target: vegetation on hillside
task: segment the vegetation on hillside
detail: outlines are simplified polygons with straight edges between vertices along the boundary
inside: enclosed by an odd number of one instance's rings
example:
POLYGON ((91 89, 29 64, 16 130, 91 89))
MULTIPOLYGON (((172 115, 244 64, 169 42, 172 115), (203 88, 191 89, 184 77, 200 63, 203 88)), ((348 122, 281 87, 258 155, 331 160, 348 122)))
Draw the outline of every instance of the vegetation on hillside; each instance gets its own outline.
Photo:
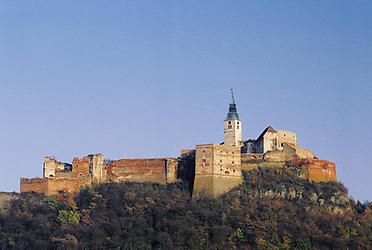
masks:
POLYGON ((0 249, 160 249, 337 249, 366 249, 372 247, 372 204, 362 204, 347 198, 347 191, 343 185, 338 183, 311 183, 298 178, 290 171, 283 169, 261 169, 244 173, 245 183, 217 199, 191 199, 188 187, 184 182, 165 186, 153 184, 126 183, 118 184, 105 184, 82 190, 78 196, 74 198, 61 196, 51 197, 30 193, 22 194, 19 199, 13 201, 7 214, 0 215, 0 249))

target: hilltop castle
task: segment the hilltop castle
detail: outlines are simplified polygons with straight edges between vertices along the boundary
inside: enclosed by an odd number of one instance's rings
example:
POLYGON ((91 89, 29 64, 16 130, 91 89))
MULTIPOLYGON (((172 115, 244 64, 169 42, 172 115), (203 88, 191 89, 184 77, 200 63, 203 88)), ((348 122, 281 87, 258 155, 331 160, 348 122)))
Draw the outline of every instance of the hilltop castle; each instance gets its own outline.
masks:
POLYGON ((265 129, 257 139, 242 140, 242 131, 243 127, 237 111, 237 107, 233 93, 227 116, 224 122, 224 142, 219 144, 210 144, 196 145, 195 149, 181 150, 181 156, 172 158, 124 159, 110 161, 105 159, 102 154, 91 154, 81 158, 74 158, 71 164, 59 162, 52 157, 44 157, 43 178, 20 179, 20 192, 37 192, 52 195, 62 192, 71 193, 77 193, 83 186, 90 186, 95 183, 122 182, 147 182, 163 184, 172 183, 182 180, 190 183, 193 188, 193 196, 207 195, 216 197, 232 189, 243 181, 242 170, 248 170, 259 167, 287 167, 295 169, 299 176, 312 181, 336 181, 336 167, 334 163, 319 159, 310 151, 299 147, 296 134, 290 131, 276 130, 270 126, 265 129))

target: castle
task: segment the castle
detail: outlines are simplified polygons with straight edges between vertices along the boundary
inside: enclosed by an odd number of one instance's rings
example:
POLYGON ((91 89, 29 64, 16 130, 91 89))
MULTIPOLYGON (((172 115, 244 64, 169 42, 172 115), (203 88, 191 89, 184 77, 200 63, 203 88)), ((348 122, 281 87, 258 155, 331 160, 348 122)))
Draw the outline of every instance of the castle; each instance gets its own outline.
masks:
POLYGON ((224 142, 219 144, 210 144, 196 145, 195 149, 183 149, 179 157, 169 158, 123 159, 110 161, 105 159, 103 154, 91 154, 81 158, 74 158, 71 163, 62 163, 49 156, 44 158, 43 178, 20 178, 20 192, 36 192, 48 195, 54 195, 62 192, 76 194, 83 186, 90 186, 96 183, 123 182, 144 182, 164 184, 174 183, 180 180, 189 182, 192 187, 193 196, 197 197, 203 195, 217 197, 243 182, 242 170, 248 170, 259 167, 286 167, 295 169, 299 176, 310 181, 336 181, 336 165, 329 161, 317 159, 311 151, 301 148, 297 142, 297 135, 291 131, 276 130, 270 126, 265 129, 257 139, 242 140, 242 124, 237 111, 237 107, 233 93, 227 116, 224 122, 224 142))

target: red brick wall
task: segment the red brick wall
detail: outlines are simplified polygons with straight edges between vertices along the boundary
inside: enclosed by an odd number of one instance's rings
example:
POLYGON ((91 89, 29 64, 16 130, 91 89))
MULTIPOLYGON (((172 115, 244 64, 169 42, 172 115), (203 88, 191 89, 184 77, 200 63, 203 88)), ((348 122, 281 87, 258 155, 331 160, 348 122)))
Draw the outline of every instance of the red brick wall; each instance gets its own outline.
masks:
POLYGON ((303 159, 301 160, 296 160, 291 163, 293 163, 298 166, 301 167, 303 172, 308 180, 313 181, 319 182, 320 181, 337 181, 336 171, 336 167, 335 163, 326 160, 310 159, 303 159))
POLYGON ((125 181, 138 182, 151 182, 165 184, 167 175, 166 170, 166 159, 160 159, 126 159, 116 160, 109 163, 107 167, 107 172, 108 180, 114 182, 121 182, 125 181))
POLYGON ((77 158, 74 158, 72 164, 72 176, 75 177, 84 177, 89 175, 89 158, 87 157, 85 157, 81 159, 77 158))

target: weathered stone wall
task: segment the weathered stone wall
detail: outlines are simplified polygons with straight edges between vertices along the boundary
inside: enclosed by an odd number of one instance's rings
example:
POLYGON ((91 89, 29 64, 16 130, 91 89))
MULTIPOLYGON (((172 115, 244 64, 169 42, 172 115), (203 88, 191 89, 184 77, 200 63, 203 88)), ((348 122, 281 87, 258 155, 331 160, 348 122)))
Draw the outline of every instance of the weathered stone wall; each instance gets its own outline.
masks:
POLYGON ((59 162, 54 159, 53 157, 47 156, 48 157, 44 157, 43 172, 43 177, 54 177, 56 176, 56 172, 63 171, 71 171, 72 166, 71 165, 71 164, 59 162))
POLYGON ((88 179, 80 178, 74 178, 70 177, 66 178, 58 178, 55 177, 51 178, 37 178, 29 179, 21 178, 20 183, 20 193, 27 192, 32 192, 41 193, 47 195, 53 195, 57 194, 62 191, 68 193, 78 193, 82 187, 86 186, 90 186, 92 182, 88 177, 88 179))
POLYGON ((176 167, 178 160, 177 158, 170 158, 166 159, 160 158, 156 158, 152 159, 127 159, 115 160, 110 162, 107 167, 107 175, 108 181, 115 182, 148 182, 159 183, 164 184, 168 182, 172 182, 176 179, 174 175, 177 172, 176 167), (169 179, 167 182, 167 164, 169 167, 169 179))
POLYGON ((90 175, 89 166, 89 158, 86 156, 81 159, 80 159, 76 157, 73 159, 72 166, 72 177, 86 177, 90 175))
POLYGON ((264 161, 275 162, 283 162, 297 159, 298 158, 297 156, 295 147, 286 143, 283 143, 282 149, 280 150, 274 150, 266 152, 263 157, 264 161))
POLYGON ((94 179, 93 180, 94 182, 99 183, 105 182, 107 179, 107 167, 104 163, 104 157, 103 155, 99 153, 100 154, 92 154, 85 156, 84 157, 80 159, 78 158, 74 158, 72 164, 72 171, 71 176, 74 177, 85 177, 89 176, 94 179))
POLYGON ((241 159, 242 163, 247 162, 259 162, 263 160, 263 154, 257 153, 242 153, 241 155, 241 159))
POLYGON ((88 156, 89 160, 89 163, 92 174, 93 182, 100 183, 105 182, 107 178, 107 167, 104 163, 104 156, 101 154, 93 154, 88 156))
POLYGON ((294 133, 289 131, 279 130, 278 130, 276 134, 277 134, 277 145, 276 149, 279 150, 283 150, 284 145, 286 144, 290 144, 294 146, 295 147, 297 147, 297 135, 294 133))
POLYGON ((298 146, 297 145, 296 152, 299 159, 315 159, 316 157, 316 155, 311 151, 307 149, 302 148, 298 146))
POLYGON ((195 170, 195 174, 193 192, 193 196, 197 197, 201 195, 217 196, 228 191, 233 187, 241 183, 242 181, 240 147, 214 144, 196 145, 195 170))
POLYGON ((179 159, 167 159, 165 160, 166 170, 166 182, 169 183, 173 183, 177 181, 178 175, 178 169, 179 163, 180 165, 179 159))
POLYGON ((258 152, 261 153, 265 153, 269 151, 276 149, 277 137, 276 133, 268 132, 263 136, 263 141, 258 144, 258 152), (262 149, 261 147, 262 144, 262 149))
POLYGON ((34 179, 21 178, 20 181, 20 191, 21 193, 26 192, 35 192, 40 193, 47 194, 48 184, 48 179, 46 178, 32 178, 34 179))
POLYGON ((305 177, 307 179, 311 181, 320 182, 333 181, 337 181, 336 172, 336 167, 335 163, 331 162, 332 161, 313 159, 302 159, 298 160, 295 160, 290 162, 289 164, 295 165, 299 167, 300 167, 302 173, 305 177))
POLYGON ((57 194, 62 191, 62 192, 74 194, 78 193, 84 186, 91 186, 92 182, 90 178, 47 178, 47 190, 45 194, 48 195, 53 195, 57 194))

